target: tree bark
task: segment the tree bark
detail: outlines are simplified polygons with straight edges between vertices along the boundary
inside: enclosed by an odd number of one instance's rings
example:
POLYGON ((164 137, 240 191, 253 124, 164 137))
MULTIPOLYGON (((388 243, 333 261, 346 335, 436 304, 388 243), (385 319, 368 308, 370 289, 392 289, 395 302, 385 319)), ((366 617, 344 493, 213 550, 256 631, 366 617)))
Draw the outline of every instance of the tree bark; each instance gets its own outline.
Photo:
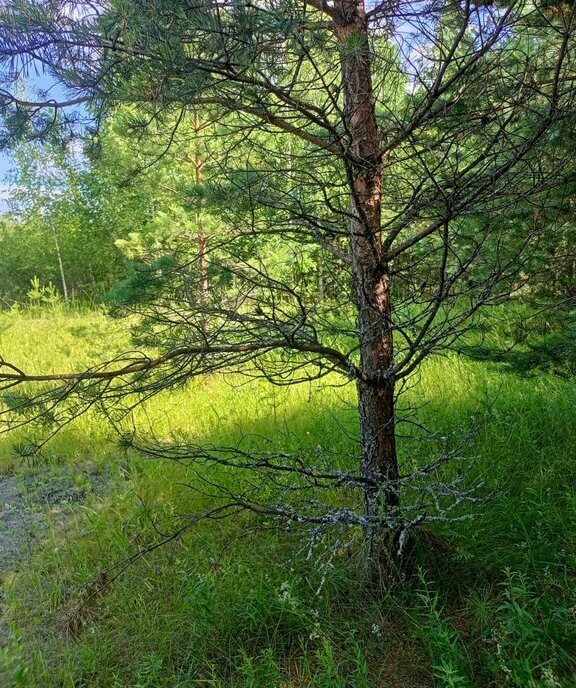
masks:
MULTIPOLYGON (((340 48, 344 105, 344 118, 353 161, 349 167, 352 219, 350 225, 350 239, 357 310, 362 380, 358 381, 358 391, 362 457, 361 474, 376 480, 379 487, 365 490, 365 515, 369 518, 377 514, 389 513, 398 507, 399 499, 395 483, 398 477, 398 469, 395 436, 394 381, 391 372, 393 365, 393 333, 389 268, 382 260, 381 219, 382 165, 379 133, 375 113, 371 73, 371 59, 364 0, 337 0, 334 10, 335 34, 340 48)), ((369 548, 373 551, 381 540, 393 542, 395 534, 388 529, 367 525, 366 532, 369 548)))
POLYGON ((200 214, 198 212, 197 216, 198 244, 200 283, 200 302, 204 307, 207 306, 209 288, 207 262, 206 237, 202 226, 200 214))
MULTIPOLYGON (((200 285, 199 293, 200 303, 205 307, 208 301, 209 284, 208 277, 208 268, 206 238, 203 225, 201 212, 197 211, 195 215, 195 220, 198 244, 199 271, 200 285)), ((195 181, 197 186, 202 185, 202 170, 203 164, 200 153, 196 150, 194 154, 195 181)), ((198 111, 194 110, 194 129, 197 137, 201 130, 201 126, 198 111)))
POLYGON ((57 257, 62 289, 64 301, 67 303, 69 300, 69 296, 63 261, 60 246, 56 229, 52 223, 51 228, 53 236, 57 257))

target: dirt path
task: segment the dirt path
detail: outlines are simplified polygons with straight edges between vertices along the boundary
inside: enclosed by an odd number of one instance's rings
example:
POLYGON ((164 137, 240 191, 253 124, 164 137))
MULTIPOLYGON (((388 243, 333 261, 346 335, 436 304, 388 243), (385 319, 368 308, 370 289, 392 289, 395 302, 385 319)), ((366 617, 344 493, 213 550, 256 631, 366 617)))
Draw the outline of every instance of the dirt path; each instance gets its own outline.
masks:
POLYGON ((0 476, 0 647, 8 642, 8 630, 3 620, 4 613, 3 594, 3 580, 7 574, 18 570, 32 553, 36 546, 40 546, 50 524, 65 528, 67 521, 74 516, 74 506, 84 502, 88 498, 106 491, 110 477, 91 464, 82 463, 57 467, 36 467, 16 475, 0 476))
POLYGON ((0 580, 6 571, 10 570, 33 545, 37 514, 27 505, 24 497, 19 489, 17 479, 13 476, 8 476, 0 479, 0 580))

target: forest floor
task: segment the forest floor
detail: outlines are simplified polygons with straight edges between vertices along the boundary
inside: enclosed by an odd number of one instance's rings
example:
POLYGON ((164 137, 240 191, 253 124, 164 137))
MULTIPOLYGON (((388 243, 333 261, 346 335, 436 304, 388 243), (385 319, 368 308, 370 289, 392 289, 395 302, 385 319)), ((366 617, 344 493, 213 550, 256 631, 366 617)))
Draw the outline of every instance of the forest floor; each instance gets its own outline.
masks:
POLYGON ((55 468, 42 466, 31 471, 25 476, 13 474, 0 476, 0 577, 18 566, 32 551, 50 525, 58 524, 63 527, 74 511, 92 493, 99 493, 106 489, 107 481, 101 470, 91 464, 79 464, 71 466, 66 465, 55 468))
MULTIPOLYGON (((0 576, 2 580, 0 662, 0 688, 480 688, 576 688, 576 384, 548 375, 520 377, 492 364, 446 356, 426 363, 407 400, 418 404, 418 418, 451 447, 473 457, 464 479, 472 484, 482 480, 492 497, 472 517, 435 526, 434 535, 448 546, 434 557, 423 557, 415 577, 392 589, 365 584, 358 549, 334 560, 326 572, 302 552, 303 534, 260 529, 254 519, 244 517, 195 526, 183 537, 122 569, 123 563, 204 507, 201 496, 188 488, 196 467, 168 461, 148 460, 121 447, 103 418, 92 412, 62 430, 32 463, 22 461, 15 452, 35 436, 19 432, 0 440, 0 576), (84 595, 107 572, 122 570, 122 575, 98 595, 84 595)), ((357 429, 354 388, 321 383, 281 389, 214 375, 152 400, 134 415, 134 427, 169 441, 172 436, 226 446, 259 442, 286 451, 329 449, 339 456, 355 457, 357 429)), ((125 333, 101 313, 53 312, 0 315, 0 354, 27 371, 78 369, 126 345, 125 333)), ((400 447, 404 467, 429 460, 439 446, 403 437, 400 447)))
POLYGON ((38 518, 36 512, 31 509, 25 497, 19 489, 17 479, 13 476, 0 477, 0 576, 11 570, 25 553, 30 551, 32 545, 36 539, 36 530, 38 518))
POLYGON ((0 476, 0 644, 6 643, 9 631, 3 621, 2 587, 1 580, 15 574, 31 557, 36 546, 42 545, 48 531, 63 534, 70 519, 74 517, 83 503, 92 495, 101 494, 108 488, 108 478, 103 470, 89 463, 79 463, 54 467, 40 465, 0 476))

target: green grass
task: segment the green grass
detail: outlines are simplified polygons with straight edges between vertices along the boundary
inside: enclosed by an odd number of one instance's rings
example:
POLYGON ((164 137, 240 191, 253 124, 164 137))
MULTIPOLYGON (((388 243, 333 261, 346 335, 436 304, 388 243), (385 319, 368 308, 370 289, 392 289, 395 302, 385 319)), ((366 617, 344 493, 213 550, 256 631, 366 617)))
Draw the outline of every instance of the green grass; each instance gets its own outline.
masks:
MULTIPOLYGON (((299 552, 302 535, 261 531, 252 517, 197 526, 181 541, 170 544, 130 567, 111 587, 89 599, 89 582, 156 536, 149 522, 152 513, 166 529, 178 516, 198 509, 198 498, 183 486, 189 467, 124 454, 102 419, 90 414, 62 431, 46 450, 44 460, 55 466, 85 461, 110 467, 110 486, 73 510, 65 528, 55 523, 46 539, 6 582, 6 611, 13 639, 0 653, 11 685, 38 688, 138 688, 151 687, 325 688, 495 686, 547 688, 576 686, 576 480, 573 468, 576 457, 576 385, 550 376, 521 378, 489 363, 446 357, 427 362, 407 401, 420 404, 418 417, 454 444, 471 428, 475 431, 464 451, 477 457, 469 480, 483 479, 495 495, 472 520, 455 521, 436 529, 435 555, 422 559, 419 575, 390 591, 366 586, 357 555, 337 557, 319 596, 315 595, 321 574, 299 552)), ((321 384, 279 389, 257 382, 239 386, 239 377, 214 376, 153 400, 135 416, 143 431, 151 424, 160 438, 178 430, 201 440, 227 444, 244 437, 284 448, 324 446, 344 454, 355 452, 354 389, 321 384)), ((0 316, 0 353, 26 370, 71 370, 96 360, 126 343, 125 329, 95 313, 52 311, 0 316)), ((20 435, 0 441, 0 470, 23 476, 37 468, 23 464, 11 448, 20 435)), ((401 443, 402 461, 408 466, 431 455, 432 445, 408 440, 401 443)))

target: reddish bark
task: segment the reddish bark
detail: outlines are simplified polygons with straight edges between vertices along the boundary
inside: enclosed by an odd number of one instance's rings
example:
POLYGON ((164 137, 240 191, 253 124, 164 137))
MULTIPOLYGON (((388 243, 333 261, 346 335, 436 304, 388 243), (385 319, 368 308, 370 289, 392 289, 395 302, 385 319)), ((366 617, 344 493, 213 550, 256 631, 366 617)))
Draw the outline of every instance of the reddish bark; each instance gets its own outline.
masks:
POLYGON ((365 8, 363 0, 337 0, 334 10, 335 33, 340 47, 344 98, 344 116, 354 161, 350 167, 352 219, 350 229, 350 238, 357 303, 362 380, 358 385, 362 454, 362 470, 365 475, 377 478, 382 488, 369 490, 365 496, 367 515, 398 506, 398 493, 388 482, 398 479, 398 471, 395 436, 394 381, 390 371, 393 365, 393 336, 389 269, 382 261, 381 219, 382 167, 379 135, 372 93, 371 62, 365 8))
MULTIPOLYGON (((207 261, 206 238, 202 221, 201 213, 197 212, 195 218, 196 229, 198 240, 198 248, 200 287, 199 293, 200 302, 203 306, 207 306, 209 287, 207 261)), ((195 181, 198 187, 202 184, 202 170, 203 164, 200 154, 197 150, 194 155, 195 181)), ((194 110, 194 129, 197 136, 201 132, 201 126, 198 111, 194 110)))

